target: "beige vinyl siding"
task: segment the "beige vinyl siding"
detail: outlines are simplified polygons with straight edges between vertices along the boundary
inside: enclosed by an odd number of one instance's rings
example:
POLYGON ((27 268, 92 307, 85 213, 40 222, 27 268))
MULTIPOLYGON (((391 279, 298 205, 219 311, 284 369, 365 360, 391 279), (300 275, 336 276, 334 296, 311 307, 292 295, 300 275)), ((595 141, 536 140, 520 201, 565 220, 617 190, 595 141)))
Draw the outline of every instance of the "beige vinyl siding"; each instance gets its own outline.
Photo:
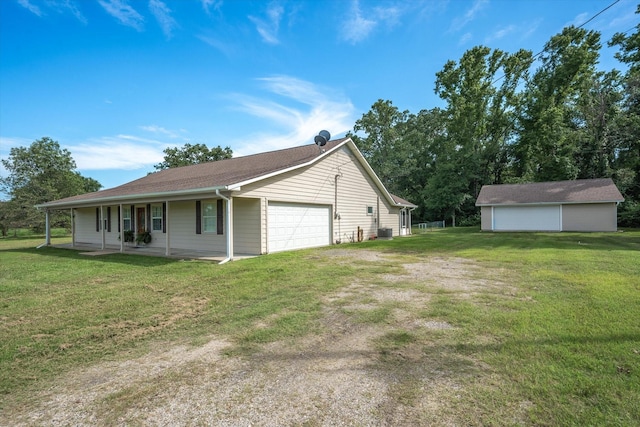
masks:
POLYGON ((562 206, 562 231, 617 231, 617 208, 616 203, 600 203, 596 204, 567 204, 562 206))
POLYGON ((234 251, 237 254, 261 254, 261 223, 260 219, 261 211, 261 199, 247 199, 234 197, 233 202, 234 224, 233 223, 234 251))
MULTIPOLYGON (((111 231, 109 232, 105 226, 105 241, 106 245, 119 245, 120 241, 119 242, 118 221, 118 207, 119 206, 115 205, 110 207, 110 212, 111 216, 110 220, 111 224, 111 231)), ((107 219, 108 211, 107 206, 103 206, 103 211, 104 219, 107 219)))
MULTIPOLYGON (((245 197, 264 197, 267 201, 282 202, 304 203, 333 206, 333 213, 340 214, 340 220, 333 218, 333 241, 349 239, 352 235, 357 238, 357 228, 362 227, 365 239, 372 234, 377 234, 378 198, 380 199, 380 226, 392 228, 394 235, 399 235, 399 226, 398 209, 390 205, 386 198, 380 191, 348 147, 344 146, 325 158, 309 167, 296 170, 244 186, 235 195, 245 197), (367 206, 372 206, 376 209, 373 215, 367 215, 367 206), (337 179, 337 209, 335 203, 336 175, 340 175, 337 179)), ((265 204, 262 205, 263 217, 262 232, 263 250, 267 240, 266 231, 269 227, 264 223, 266 216, 265 204)))
POLYGON ((493 225, 492 208, 491 206, 482 206, 481 209, 481 230, 486 231, 490 231, 493 229, 493 225))
MULTIPOLYGON (((196 206, 195 201, 177 202, 171 202, 169 205, 169 222, 170 242, 171 248, 196 250, 196 251, 219 252, 223 253, 226 252, 226 236, 203 231, 202 234, 196 234, 196 206)), ((224 221, 227 220, 225 211, 224 221)), ((215 202, 215 198, 210 200, 215 202)), ((226 209, 223 203, 223 209, 226 209)), ((164 239, 162 243, 164 246, 164 239)))
POLYGON ((95 206, 90 208, 84 208, 74 209, 74 218, 75 224, 74 228, 75 236, 75 243, 80 243, 101 244, 102 240, 101 232, 96 232, 96 210, 95 206))

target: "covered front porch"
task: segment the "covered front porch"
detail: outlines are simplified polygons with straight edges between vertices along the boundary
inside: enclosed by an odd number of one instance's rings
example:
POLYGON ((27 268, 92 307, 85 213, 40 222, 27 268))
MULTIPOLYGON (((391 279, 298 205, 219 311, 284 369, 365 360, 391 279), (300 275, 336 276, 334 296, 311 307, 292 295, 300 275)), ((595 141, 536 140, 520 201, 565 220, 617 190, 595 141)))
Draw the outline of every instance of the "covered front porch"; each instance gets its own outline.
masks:
MULTIPOLYGON (((184 259, 210 261, 219 263, 227 259, 227 254, 223 252, 202 251, 172 248, 169 255, 166 254, 165 248, 161 247, 143 246, 127 246, 126 244, 122 250, 120 245, 113 245, 107 244, 103 246, 100 244, 84 243, 65 243, 63 244, 51 245, 52 247, 75 250, 84 255, 91 256, 97 256, 122 253, 149 256, 162 257, 176 259, 184 259)), ((235 253, 233 259, 233 261, 255 257, 256 255, 235 253)))

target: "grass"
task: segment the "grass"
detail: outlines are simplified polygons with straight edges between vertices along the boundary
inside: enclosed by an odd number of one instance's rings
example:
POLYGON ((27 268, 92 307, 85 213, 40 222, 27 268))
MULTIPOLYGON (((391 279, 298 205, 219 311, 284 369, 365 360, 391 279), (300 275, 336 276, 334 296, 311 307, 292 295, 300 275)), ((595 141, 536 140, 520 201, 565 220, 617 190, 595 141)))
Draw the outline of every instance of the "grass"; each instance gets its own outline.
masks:
MULTIPOLYGON (((33 249, 41 241, 22 238, 0 239, 0 412, 9 400, 13 406, 27 401, 34 390, 46 388, 60 374, 105 360, 123 360, 145 352, 153 342, 203 342, 212 335, 225 337, 235 344, 227 353, 234 356, 249 355, 263 344, 319 333, 324 296, 357 282, 407 289, 425 289, 412 282, 382 283, 381 274, 397 274, 402 263, 427 262, 433 257, 461 257, 475 261, 486 268, 479 276, 496 274, 505 285, 505 292, 483 292, 464 298, 458 293, 431 288, 429 304, 408 308, 419 318, 455 325, 451 330, 433 331, 392 328, 376 340, 380 369, 391 371, 398 380, 391 392, 401 404, 412 405, 420 396, 421 386, 414 373, 428 368, 452 375, 465 386, 452 393, 443 410, 458 424, 509 425, 634 425, 640 417, 640 231, 629 230, 622 233, 480 233, 477 229, 461 228, 430 232, 410 238, 342 245, 354 250, 370 249, 385 252, 395 261, 344 263, 323 255, 324 249, 275 254, 219 266, 211 263, 115 254, 89 258, 69 250, 50 248, 33 249)), ((390 323, 400 303, 386 304, 367 310, 343 309, 354 322, 375 325, 390 323)), ((64 241, 65 237, 54 237, 53 244, 64 241)))

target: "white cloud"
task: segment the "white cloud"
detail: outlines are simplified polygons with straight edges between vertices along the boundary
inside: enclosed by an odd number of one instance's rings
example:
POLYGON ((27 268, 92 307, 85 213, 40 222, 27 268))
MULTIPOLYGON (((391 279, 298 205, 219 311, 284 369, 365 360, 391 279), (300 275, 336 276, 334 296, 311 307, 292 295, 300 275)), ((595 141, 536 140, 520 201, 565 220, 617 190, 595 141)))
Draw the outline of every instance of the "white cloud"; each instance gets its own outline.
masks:
POLYGON ((363 11, 360 7, 359 0, 353 0, 347 21, 339 29, 342 39, 352 44, 355 44, 362 41, 371 35, 381 24, 385 24, 391 28, 400 24, 402 16, 415 10, 415 6, 411 3, 399 3, 395 5, 385 7, 377 6, 369 11, 363 11))
POLYGON ((212 47, 216 49, 226 56, 232 56, 236 51, 235 47, 229 43, 224 42, 215 37, 202 34, 196 36, 197 38, 212 47))
POLYGON ((20 5, 36 15, 40 17, 44 15, 41 9, 37 6, 33 4, 28 0, 18 0, 19 5, 20 5))
POLYGON ((71 13, 82 23, 86 25, 88 22, 86 18, 80 11, 76 3, 72 0, 61 0, 53 1, 55 0, 50 0, 47 2, 51 7, 58 8, 63 13, 65 9, 71 13))
POLYGON ((487 4, 488 4, 488 0, 475 0, 475 1, 470 9, 468 9, 464 15, 454 18, 449 29, 450 32, 456 32, 460 30, 470 22, 475 19, 478 12, 487 4))
POLYGON ((269 6, 267 13, 267 20, 251 16, 248 18, 256 25, 256 29, 266 43, 273 44, 279 44, 278 33, 281 19, 285 9, 279 4, 274 3, 269 6))
POLYGON ((152 13, 158 22, 166 38, 169 39, 172 37, 172 33, 173 29, 177 27, 177 23, 171 15, 171 10, 160 0, 149 0, 149 8, 152 13))
POLYGON ((144 17, 129 5, 126 0, 98 0, 99 4, 105 9, 105 11, 118 20, 122 24, 135 29, 139 31, 143 31, 144 17))
POLYGON ((485 38, 485 44, 489 45, 493 41, 501 39, 512 33, 516 30, 516 26, 514 25, 509 25, 509 26, 499 29, 485 38))
POLYGON ((574 19, 566 23, 563 27, 572 26, 579 26, 583 24, 587 19, 589 19, 590 15, 587 11, 582 13, 578 14, 574 19))
POLYGON ((353 0, 352 5, 351 15, 344 26, 341 27, 341 33, 344 40, 353 44, 355 44, 367 38, 369 35, 377 25, 377 21, 363 17, 360 9, 358 0, 353 0))
POLYGON ((152 133, 166 136, 172 138, 177 138, 181 137, 181 133, 185 132, 184 130, 176 131, 169 130, 163 127, 155 125, 150 125, 148 126, 140 126, 140 129, 152 133))
POLYGON ((111 169, 124 170, 134 170, 152 166, 163 161, 164 157, 163 150, 170 145, 159 141, 128 135, 118 135, 113 137, 92 138, 83 143, 65 147, 71 152, 79 170, 107 170, 111 169))
POLYGON ((335 136, 350 130, 354 121, 354 108, 351 102, 342 95, 328 88, 322 87, 306 81, 287 76, 277 76, 258 79, 268 92, 283 97, 279 102, 241 94, 232 96, 239 110, 272 123, 277 130, 248 135, 231 143, 234 148, 234 155, 238 156, 279 149, 311 143, 314 136, 324 128, 335 136))
POLYGON ((201 0, 201 1, 203 8, 207 14, 210 14, 212 9, 218 11, 219 11, 224 1, 220 0, 201 0))
POLYGON ((472 33, 468 32, 467 32, 460 37, 458 44, 460 46, 465 44, 472 39, 472 33))

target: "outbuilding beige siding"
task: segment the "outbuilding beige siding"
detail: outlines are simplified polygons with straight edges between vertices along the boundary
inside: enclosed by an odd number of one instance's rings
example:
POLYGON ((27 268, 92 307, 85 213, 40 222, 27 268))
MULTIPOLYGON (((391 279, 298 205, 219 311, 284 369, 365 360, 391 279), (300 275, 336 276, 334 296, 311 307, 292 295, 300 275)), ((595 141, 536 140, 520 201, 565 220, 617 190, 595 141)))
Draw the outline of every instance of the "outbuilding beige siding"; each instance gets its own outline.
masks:
POLYGON ((562 227, 563 231, 599 231, 606 232, 617 231, 617 208, 616 203, 601 203, 597 204, 568 204, 562 206, 562 227))

